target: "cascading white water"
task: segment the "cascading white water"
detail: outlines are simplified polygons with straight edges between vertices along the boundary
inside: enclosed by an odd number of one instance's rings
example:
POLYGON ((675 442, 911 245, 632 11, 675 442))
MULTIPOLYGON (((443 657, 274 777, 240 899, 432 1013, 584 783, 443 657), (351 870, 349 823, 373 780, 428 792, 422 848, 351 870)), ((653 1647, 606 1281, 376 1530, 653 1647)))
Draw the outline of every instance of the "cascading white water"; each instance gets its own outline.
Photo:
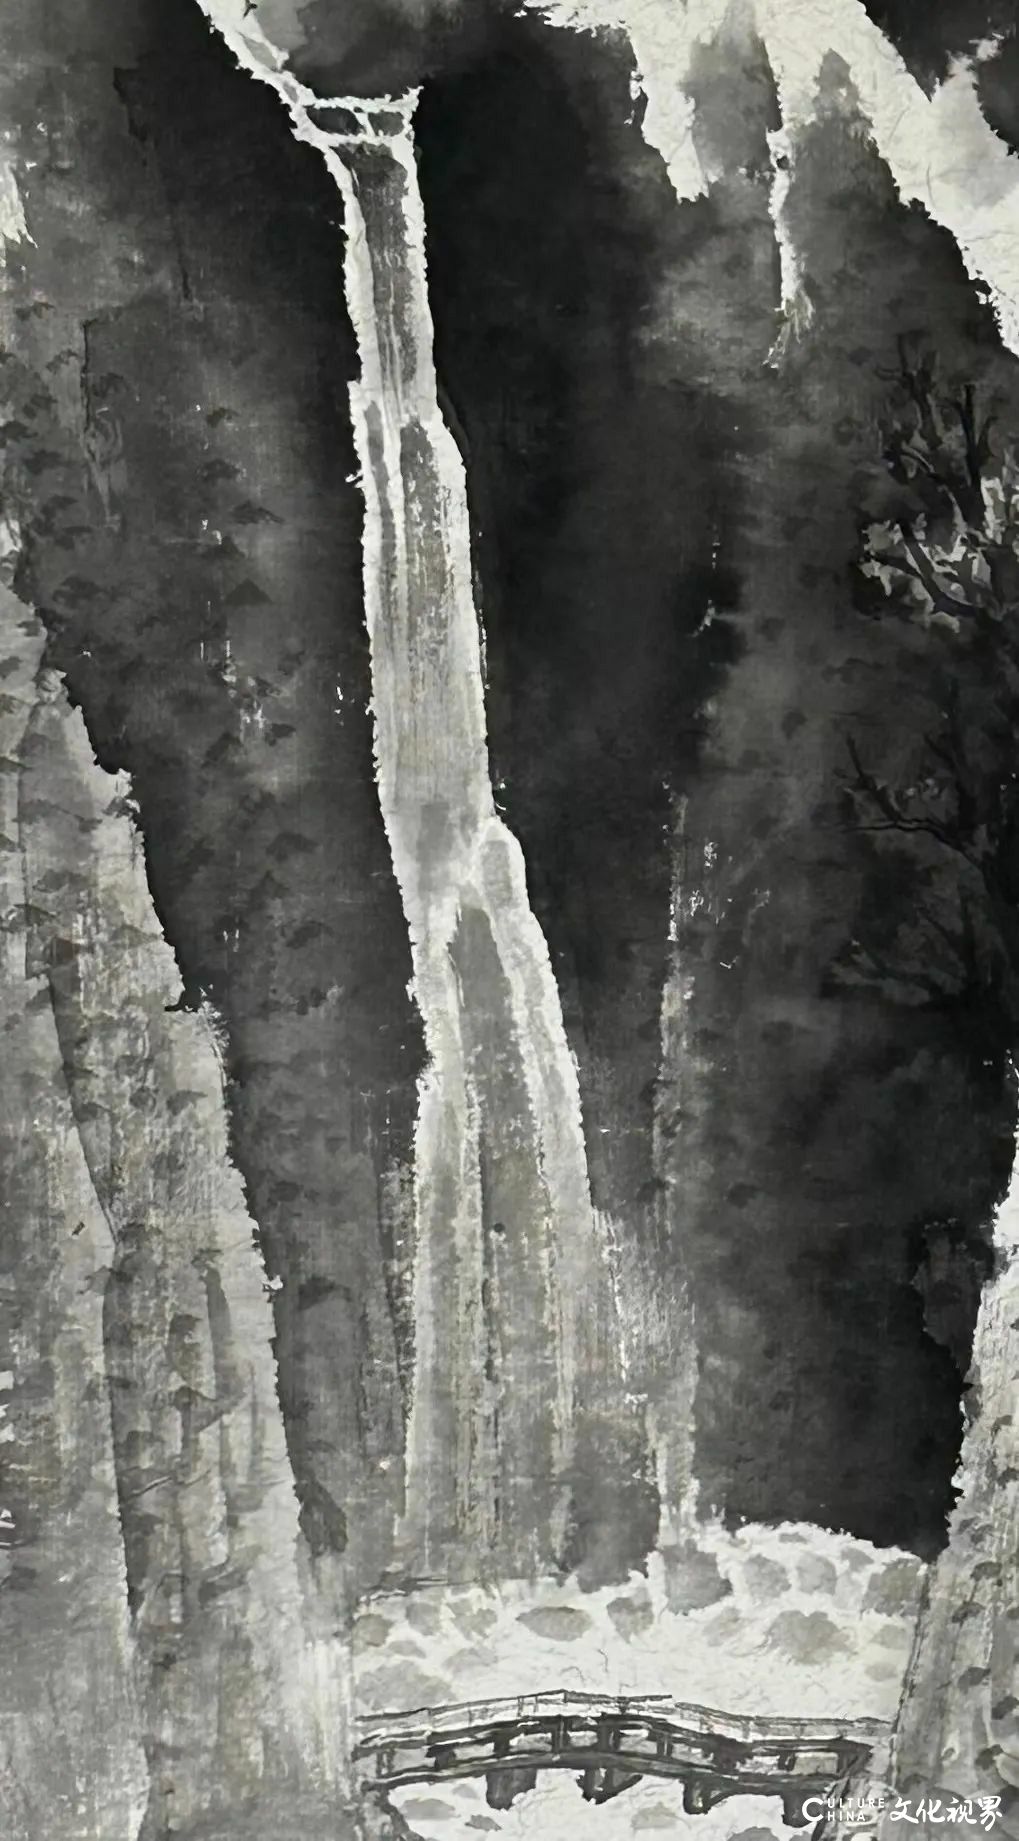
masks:
MULTIPOLYGON (((502 1021, 519 1062, 516 1207, 538 1215, 517 1223, 545 1274, 546 1329, 554 1363, 551 1474, 563 1480, 572 1458, 574 1410, 588 1364, 599 1359, 588 1328, 603 1319, 607 1269, 590 1201, 578 1086, 546 944, 530 907, 520 846, 495 811, 488 764, 479 626, 472 593, 469 519, 463 463, 438 407, 426 281, 424 223, 411 130, 412 97, 396 106, 344 104, 357 128, 333 136, 325 158, 345 200, 347 298, 360 350, 361 377, 350 393, 366 508, 364 580, 372 658, 377 770, 381 804, 412 942, 415 994, 423 1017, 429 1064, 423 1081, 415 1151, 418 1239, 415 1310, 417 1356, 408 1450, 408 1531, 425 1566, 437 1562, 436 1539, 473 1536, 486 1548, 499 1544, 495 1403, 486 1386, 485 1233, 482 1162, 493 1125, 471 1054, 472 1012, 502 1021), (481 923, 491 945, 488 955, 458 951, 458 935, 468 915, 481 923)), ((540 1333, 531 1354, 542 1360, 540 1333)))
POLYGON ((479 621, 473 599, 469 515, 463 462, 439 409, 426 274, 424 219, 411 132, 416 95, 374 101, 318 98, 298 83, 253 25, 238 28, 235 8, 205 0, 207 11, 250 73, 271 83, 289 109, 295 134, 321 151, 345 205, 345 293, 360 355, 360 378, 351 388, 352 420, 365 505, 364 592, 371 651, 376 765, 380 803, 411 940, 416 995, 429 1059, 421 1085, 415 1148, 415 1371, 408 1437, 404 1553, 412 1567, 476 1570, 489 1556, 516 1567, 553 1563, 566 1541, 578 1423, 621 1392, 621 1359, 608 1242, 591 1202, 577 1077, 546 942, 530 905, 522 851, 495 808, 489 770, 479 621))

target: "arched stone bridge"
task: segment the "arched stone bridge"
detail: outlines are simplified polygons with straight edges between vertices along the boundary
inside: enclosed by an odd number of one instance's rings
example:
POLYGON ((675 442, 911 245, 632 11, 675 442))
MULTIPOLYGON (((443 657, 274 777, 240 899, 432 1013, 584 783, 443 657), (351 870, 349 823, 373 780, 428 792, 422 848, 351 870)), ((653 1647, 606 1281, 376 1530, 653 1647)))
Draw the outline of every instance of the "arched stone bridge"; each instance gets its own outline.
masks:
POLYGON ((821 1826, 811 1799, 837 1795, 863 1774, 873 1751, 890 1733, 885 1722, 764 1718, 729 1714, 661 1697, 617 1698, 561 1692, 376 1716, 360 1721, 356 1757, 364 1769, 363 1789, 387 1792, 397 1787, 484 1775, 489 1806, 502 1810, 535 1785, 539 1771, 554 1769, 575 1773, 584 1799, 596 1804, 607 1802, 647 1776, 678 1780, 683 1786, 683 1809, 699 1815, 735 1795, 779 1796, 783 1820, 791 1826, 821 1826))

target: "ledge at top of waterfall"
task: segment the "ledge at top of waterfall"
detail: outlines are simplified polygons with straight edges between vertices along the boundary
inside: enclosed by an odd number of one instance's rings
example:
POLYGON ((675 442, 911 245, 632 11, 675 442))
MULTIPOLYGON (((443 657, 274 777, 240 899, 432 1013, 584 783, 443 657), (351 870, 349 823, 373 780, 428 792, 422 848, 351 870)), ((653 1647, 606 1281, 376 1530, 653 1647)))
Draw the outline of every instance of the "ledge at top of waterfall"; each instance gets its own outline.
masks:
POLYGON ((627 1344, 608 1227, 592 1207, 578 1080, 547 945, 530 905, 521 847, 495 809, 488 755, 480 628, 473 597, 470 525, 463 462, 439 409, 425 259, 425 228, 412 133, 415 94, 373 100, 314 96, 287 68, 284 55, 231 0, 203 0, 207 14, 250 75, 271 85, 289 111, 295 135, 321 154, 343 200, 345 301, 358 343, 360 375, 350 388, 351 419, 364 499, 363 589, 371 656, 376 776, 382 813, 411 942, 414 992, 428 1046, 415 1135, 414 1379, 408 1430, 403 1556, 411 1571, 473 1575, 567 1567, 621 1576, 655 1537, 653 1497, 627 1362, 627 1344))

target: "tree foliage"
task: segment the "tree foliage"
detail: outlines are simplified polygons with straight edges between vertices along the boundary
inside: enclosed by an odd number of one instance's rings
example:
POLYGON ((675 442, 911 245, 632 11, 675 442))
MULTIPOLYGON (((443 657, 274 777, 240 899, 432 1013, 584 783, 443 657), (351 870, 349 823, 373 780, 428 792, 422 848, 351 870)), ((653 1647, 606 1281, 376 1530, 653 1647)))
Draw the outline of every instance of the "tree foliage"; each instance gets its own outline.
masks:
POLYGON ((1002 1048, 1012 1048, 1019 1034, 1019 455, 969 383, 952 390, 939 380, 936 356, 902 341, 880 474, 869 497, 872 514, 862 527, 858 570, 862 607, 875 618, 895 618, 921 631, 920 664, 929 675, 933 719, 899 777, 883 777, 851 738, 848 786, 856 827, 913 855, 917 912, 899 924, 894 954, 885 958, 872 944, 855 941, 852 958, 857 979, 913 988, 917 1001, 964 1006, 981 1019, 1002 1048))

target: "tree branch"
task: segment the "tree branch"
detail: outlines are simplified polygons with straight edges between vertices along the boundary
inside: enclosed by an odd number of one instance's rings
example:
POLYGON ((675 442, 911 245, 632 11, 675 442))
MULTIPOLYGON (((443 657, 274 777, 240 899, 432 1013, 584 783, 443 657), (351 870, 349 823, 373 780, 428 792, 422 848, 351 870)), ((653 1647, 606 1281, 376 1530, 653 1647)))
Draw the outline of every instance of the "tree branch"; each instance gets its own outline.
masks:
POLYGON ((856 789, 865 794, 883 815, 884 823, 856 826, 859 831, 891 831, 928 836, 963 859, 973 868, 980 870, 980 860, 971 854, 962 838, 933 817, 916 815, 909 812, 887 786, 882 785, 864 766, 855 743, 851 737, 847 737, 847 747, 856 775, 856 789))

